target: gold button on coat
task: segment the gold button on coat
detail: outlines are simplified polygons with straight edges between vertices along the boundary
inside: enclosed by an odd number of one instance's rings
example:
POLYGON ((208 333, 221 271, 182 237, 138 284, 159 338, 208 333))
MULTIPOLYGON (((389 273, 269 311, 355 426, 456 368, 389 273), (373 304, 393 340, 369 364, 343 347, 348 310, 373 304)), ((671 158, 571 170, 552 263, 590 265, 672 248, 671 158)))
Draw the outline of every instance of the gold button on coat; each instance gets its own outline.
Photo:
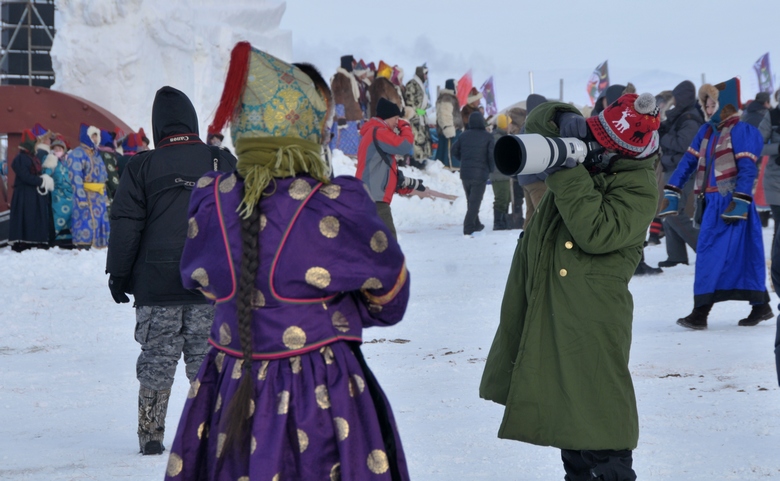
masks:
POLYGON ((572 249, 573 247, 573 243, 571 241, 567 241, 565 244, 565 248, 568 249, 572 249))
POLYGON ((560 272, 560 276, 564 277, 567 276, 568 273, 566 269, 561 269, 560 272))

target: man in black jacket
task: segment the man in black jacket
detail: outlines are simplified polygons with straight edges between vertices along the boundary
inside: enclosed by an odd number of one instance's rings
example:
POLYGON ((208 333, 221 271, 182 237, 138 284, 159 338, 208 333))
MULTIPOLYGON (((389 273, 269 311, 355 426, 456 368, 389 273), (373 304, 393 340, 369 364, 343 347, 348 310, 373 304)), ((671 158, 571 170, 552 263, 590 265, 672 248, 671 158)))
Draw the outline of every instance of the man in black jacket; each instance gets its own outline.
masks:
POLYGON ((186 237, 193 234, 188 221, 188 208, 191 191, 203 174, 210 170, 229 171, 235 169, 236 159, 227 151, 205 145, 198 136, 198 120, 194 107, 185 94, 167 85, 157 91, 152 110, 152 120, 155 149, 137 154, 130 159, 122 176, 112 206, 110 218, 111 230, 108 249, 107 266, 111 294, 117 304, 129 302, 128 293, 134 296, 136 311, 135 340, 141 344, 142 352, 137 361, 137 377, 140 383, 138 432, 140 448, 143 454, 161 454, 164 449, 162 444, 168 400, 178 361, 183 352, 188 379, 193 380, 208 349, 207 341, 214 314, 213 308, 201 294, 184 288, 179 274, 179 264, 186 237))
MULTIPOLYGON (((661 185, 666 185, 699 129, 704 121, 696 105, 696 89, 692 82, 686 80, 677 85, 672 92, 675 100, 674 108, 666 111, 667 118, 659 128, 663 177, 661 185)), ((693 206, 688 200, 692 198, 694 175, 685 185, 680 201, 681 210, 675 215, 665 217, 663 223, 666 240, 667 260, 659 262, 659 267, 672 267, 679 264, 688 264, 687 243, 695 252, 699 230, 693 226, 691 217, 693 206)))
POLYGON ((463 229, 464 235, 469 236, 484 229, 478 217, 479 211, 486 187, 489 175, 495 168, 493 153, 495 141, 492 135, 486 131, 486 123, 481 113, 477 111, 470 114, 468 121, 468 128, 458 139, 452 147, 452 155, 461 160, 460 175, 467 200, 467 212, 464 220, 463 229))

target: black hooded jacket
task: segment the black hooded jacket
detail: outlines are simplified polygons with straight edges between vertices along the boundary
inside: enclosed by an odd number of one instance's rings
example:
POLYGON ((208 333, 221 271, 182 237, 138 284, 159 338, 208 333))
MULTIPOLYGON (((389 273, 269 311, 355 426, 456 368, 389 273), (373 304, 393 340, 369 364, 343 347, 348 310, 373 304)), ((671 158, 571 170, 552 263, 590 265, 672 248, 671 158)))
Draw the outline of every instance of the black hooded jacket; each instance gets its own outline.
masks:
POLYGON ((469 118, 468 127, 452 146, 452 154, 461 160, 460 174, 461 180, 470 180, 487 181, 490 173, 495 169, 493 153, 495 143, 494 136, 486 131, 486 123, 480 112, 473 112, 469 118))
POLYGON ((194 107, 186 95, 171 87, 166 86, 157 91, 152 110, 152 121, 155 149, 132 156, 121 178, 111 209, 110 221, 111 225, 107 261, 107 273, 127 282, 126 292, 134 295, 136 306, 204 304, 208 301, 198 292, 185 289, 182 285, 179 270, 180 259, 188 231, 188 209, 191 192, 199 178, 210 170, 233 171, 237 161, 230 153, 203 143, 198 136, 198 120, 194 107))
POLYGON ((696 89, 691 81, 683 81, 674 88, 673 93, 675 104, 673 109, 667 110, 667 118, 661 125, 659 130, 661 151, 662 151, 661 161, 664 172, 673 172, 690 145, 704 121, 697 107, 696 89))

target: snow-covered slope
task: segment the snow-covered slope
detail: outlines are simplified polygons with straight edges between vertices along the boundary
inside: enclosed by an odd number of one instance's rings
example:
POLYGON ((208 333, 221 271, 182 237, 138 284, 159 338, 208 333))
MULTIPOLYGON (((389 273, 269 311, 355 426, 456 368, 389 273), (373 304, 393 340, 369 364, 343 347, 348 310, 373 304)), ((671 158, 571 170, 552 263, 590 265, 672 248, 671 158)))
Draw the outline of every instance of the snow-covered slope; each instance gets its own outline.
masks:
POLYGON ((263 0, 58 0, 55 21, 57 32, 52 51, 52 59, 56 77, 55 89, 85 98, 111 111, 134 129, 144 127, 151 140, 151 107, 155 91, 166 84, 181 90, 191 98, 199 116, 202 138, 221 94, 230 51, 236 42, 244 40, 287 61, 292 61, 292 33, 278 28, 286 3, 263 0))
MULTIPOLYGON (((139 456, 137 441, 137 385, 134 365, 140 350, 133 337, 135 315, 129 304, 115 305, 111 299, 105 277, 105 252, 30 251, 19 254, 0 248, 0 310, 0 479, 9 481, 124 480, 163 479, 168 456, 139 456)), ((505 282, 519 231, 491 231, 493 190, 488 187, 480 215, 488 228, 482 237, 464 238, 461 231, 466 202, 396 197, 391 205, 411 275, 411 298, 404 321, 393 327, 368 329, 364 334, 366 358, 390 399, 399 427, 413 480, 440 481, 563 479, 558 450, 496 439, 503 408, 478 398, 478 383, 495 330, 505 282)), ((735 324, 750 311, 746 302, 719 303, 713 310, 708 331, 692 332, 675 325, 675 320, 691 311, 694 266, 672 267, 659 276, 634 278, 630 285, 635 304, 631 366, 640 412, 640 441, 634 457, 639 479, 656 481, 753 480, 780 479, 780 397, 772 352, 776 322, 772 320, 747 329, 735 324)), ((428 186, 462 196, 458 176, 433 165, 425 173, 407 168, 407 175, 423 178, 428 186)), ((168 412, 166 446, 171 443, 189 386, 180 365, 168 412)), ((352 160, 337 153, 334 163, 338 174, 354 174, 352 160)), ((645 249, 649 265, 666 258, 663 245, 645 249)), ((771 227, 764 230, 765 246, 771 237, 771 227)))

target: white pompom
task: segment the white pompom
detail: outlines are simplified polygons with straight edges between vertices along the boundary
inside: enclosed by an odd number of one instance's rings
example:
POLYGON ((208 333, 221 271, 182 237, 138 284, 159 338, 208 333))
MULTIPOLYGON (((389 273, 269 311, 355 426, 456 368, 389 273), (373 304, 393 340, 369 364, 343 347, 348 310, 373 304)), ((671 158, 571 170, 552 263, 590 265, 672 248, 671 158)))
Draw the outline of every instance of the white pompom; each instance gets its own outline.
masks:
POLYGON ((643 93, 635 100, 634 107, 637 112, 641 114, 649 114, 653 113, 656 108, 656 104, 654 95, 647 93, 643 93))

